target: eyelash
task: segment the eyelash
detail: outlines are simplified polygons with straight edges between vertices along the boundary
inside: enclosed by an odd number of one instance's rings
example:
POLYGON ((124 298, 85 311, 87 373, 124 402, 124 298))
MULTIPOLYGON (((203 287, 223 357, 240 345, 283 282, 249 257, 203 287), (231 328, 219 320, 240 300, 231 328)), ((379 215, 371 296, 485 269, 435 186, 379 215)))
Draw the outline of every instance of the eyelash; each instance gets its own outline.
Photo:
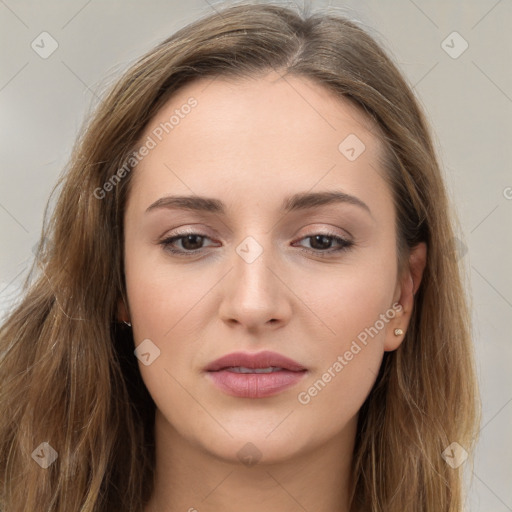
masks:
MULTIPOLYGON (((322 236, 333 239, 333 241, 340 243, 340 247, 336 249, 331 249, 323 251, 316 249, 301 249, 304 251, 322 257, 328 257, 335 253, 340 253, 349 250, 354 244, 354 242, 340 237, 333 233, 316 233, 299 239, 298 241, 313 238, 316 236, 322 236)), ((205 239, 210 238, 205 235, 195 232, 184 232, 165 239, 158 243, 163 246, 164 250, 180 257, 191 257, 196 255, 202 250, 188 251, 178 250, 170 246, 175 242, 188 236, 197 236, 205 239)))

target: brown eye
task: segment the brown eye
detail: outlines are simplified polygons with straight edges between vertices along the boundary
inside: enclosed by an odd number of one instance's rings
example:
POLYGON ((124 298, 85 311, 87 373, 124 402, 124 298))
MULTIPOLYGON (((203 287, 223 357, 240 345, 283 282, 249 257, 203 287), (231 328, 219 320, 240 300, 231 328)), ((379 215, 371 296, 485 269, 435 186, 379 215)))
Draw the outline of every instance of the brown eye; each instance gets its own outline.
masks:
POLYGON ((318 234, 311 235, 303 238, 300 240, 310 240, 310 245, 311 249, 305 248, 303 249, 316 255, 327 256, 347 250, 355 243, 340 237, 332 233, 318 234), (333 241, 338 244, 338 248, 332 248, 333 241))
POLYGON ((164 239, 159 243, 165 248, 163 249, 177 255, 189 256, 197 254, 202 248, 204 240, 210 238, 205 235, 198 233, 183 233, 164 239), (181 242, 181 248, 176 246, 176 242, 181 242))
POLYGON ((313 249, 330 249, 333 242, 334 241, 332 237, 327 236, 323 235, 315 235, 311 237, 307 237, 310 239, 310 243, 313 249))
POLYGON ((187 235, 183 237, 180 237, 182 241, 181 242, 183 248, 187 250, 196 250, 200 248, 204 239, 201 235, 193 234, 189 235, 187 235))

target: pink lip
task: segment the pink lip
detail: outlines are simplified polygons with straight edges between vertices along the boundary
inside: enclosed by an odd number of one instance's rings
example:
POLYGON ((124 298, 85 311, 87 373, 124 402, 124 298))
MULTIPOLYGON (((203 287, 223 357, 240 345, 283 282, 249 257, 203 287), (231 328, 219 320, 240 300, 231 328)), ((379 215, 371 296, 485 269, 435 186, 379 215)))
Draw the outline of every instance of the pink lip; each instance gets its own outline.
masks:
POLYGON ((306 375, 307 369, 297 362, 270 350, 254 354, 240 352, 229 354, 216 360, 206 367, 207 375, 217 387, 229 395, 247 398, 262 398, 274 395, 296 384, 306 375), (270 373, 236 373, 229 369, 231 367, 244 367, 252 369, 274 367, 282 368, 282 370, 270 373))

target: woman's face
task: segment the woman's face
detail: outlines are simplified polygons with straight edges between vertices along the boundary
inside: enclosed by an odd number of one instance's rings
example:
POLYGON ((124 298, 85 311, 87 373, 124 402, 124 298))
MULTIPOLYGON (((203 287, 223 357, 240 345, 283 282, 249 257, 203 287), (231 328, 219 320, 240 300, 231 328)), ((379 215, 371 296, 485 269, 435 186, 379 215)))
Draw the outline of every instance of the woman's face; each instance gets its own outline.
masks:
MULTIPOLYGON (((247 456, 267 461, 281 460, 310 450, 354 432, 358 412, 375 381, 384 351, 396 349, 403 337, 393 334, 396 327, 406 328, 406 318, 399 304, 403 284, 398 280, 394 210, 391 192, 383 179, 379 159, 382 149, 374 126, 353 105, 341 101, 308 79, 271 73, 261 78, 239 81, 202 79, 182 88, 154 117, 140 141, 148 149, 134 170, 125 216, 125 268, 129 311, 142 377, 157 406, 157 425, 175 440, 230 461, 247 456), (273 374, 236 369, 211 372, 204 370, 218 358, 234 352, 253 354, 269 350, 298 362, 306 371, 281 370, 273 374), (330 201, 309 194, 340 193, 330 201), (187 200, 171 202, 169 196, 188 196, 187 200)), ((258 365, 280 367, 270 359, 258 365)))

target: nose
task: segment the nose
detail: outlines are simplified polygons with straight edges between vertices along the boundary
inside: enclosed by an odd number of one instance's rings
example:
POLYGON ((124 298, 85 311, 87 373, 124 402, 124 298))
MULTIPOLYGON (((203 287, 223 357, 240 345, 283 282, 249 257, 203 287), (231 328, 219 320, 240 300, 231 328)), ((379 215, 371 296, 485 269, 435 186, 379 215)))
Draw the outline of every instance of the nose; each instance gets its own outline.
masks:
POLYGON ((278 262, 271 249, 263 248, 263 244, 254 241, 249 238, 246 244, 240 244, 232 259, 233 267, 223 281, 222 296, 219 312, 222 321, 233 326, 241 326, 250 331, 281 327, 289 321, 292 308, 291 299, 293 295, 286 283, 286 277, 284 273, 284 262, 278 262))

